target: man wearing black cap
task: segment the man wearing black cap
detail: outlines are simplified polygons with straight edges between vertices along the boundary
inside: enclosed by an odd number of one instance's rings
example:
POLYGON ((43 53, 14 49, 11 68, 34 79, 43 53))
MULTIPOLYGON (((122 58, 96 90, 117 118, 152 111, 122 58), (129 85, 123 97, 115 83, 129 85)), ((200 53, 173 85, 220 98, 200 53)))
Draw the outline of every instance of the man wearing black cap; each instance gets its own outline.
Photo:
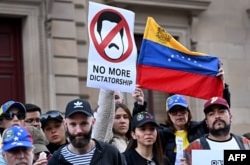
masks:
POLYGON ((232 120, 232 116, 230 110, 230 108, 226 100, 220 97, 212 97, 211 99, 207 101, 204 105, 204 110, 206 121, 207 126, 209 130, 209 131, 208 135, 206 135, 192 142, 186 150, 186 154, 187 162, 184 163, 192 164, 191 155, 193 149, 197 149, 204 150, 202 149, 219 150, 230 150, 228 149, 235 150, 245 150, 245 149, 249 150, 250 148, 250 141, 247 139, 243 137, 230 133, 231 124, 232 120))
POLYGON ((92 129, 95 122, 92 111, 90 105, 87 101, 80 99, 76 99, 69 102, 66 107, 65 118, 65 123, 66 133, 69 140, 69 144, 56 151, 53 155, 48 164, 51 165, 59 164, 63 165, 70 164, 89 164, 102 165, 106 164, 113 165, 122 165, 126 163, 124 159, 117 149, 109 144, 104 143, 91 138, 92 129))

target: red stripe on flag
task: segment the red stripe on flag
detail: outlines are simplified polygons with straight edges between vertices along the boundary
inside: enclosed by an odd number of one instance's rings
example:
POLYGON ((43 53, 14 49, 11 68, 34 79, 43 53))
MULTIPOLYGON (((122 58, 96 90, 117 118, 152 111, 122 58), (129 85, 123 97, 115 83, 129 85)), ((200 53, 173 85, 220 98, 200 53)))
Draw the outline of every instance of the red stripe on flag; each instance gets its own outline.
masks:
POLYGON ((181 94, 194 97, 206 99, 209 99, 214 96, 218 96, 222 97, 223 93, 223 82, 219 77, 215 77, 187 72, 169 69, 163 68, 152 67, 150 66, 138 65, 138 72, 137 83, 143 88, 144 88, 161 91, 170 93, 181 94))

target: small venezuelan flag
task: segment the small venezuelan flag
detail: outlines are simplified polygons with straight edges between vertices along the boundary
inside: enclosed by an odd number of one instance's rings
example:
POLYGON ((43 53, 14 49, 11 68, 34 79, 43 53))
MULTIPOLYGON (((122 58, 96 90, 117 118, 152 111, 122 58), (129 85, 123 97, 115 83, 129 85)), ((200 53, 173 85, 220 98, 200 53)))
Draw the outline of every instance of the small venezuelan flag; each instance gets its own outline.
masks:
POLYGON ((204 99, 208 99, 214 96, 222 96, 223 92, 223 82, 220 77, 216 76, 219 72, 220 60, 216 57, 210 56, 206 54, 198 52, 194 52, 189 50, 180 43, 173 38, 166 30, 157 24, 153 18, 149 17, 146 26, 137 66, 138 67, 137 82, 142 88, 144 88, 172 93, 181 94, 204 99))

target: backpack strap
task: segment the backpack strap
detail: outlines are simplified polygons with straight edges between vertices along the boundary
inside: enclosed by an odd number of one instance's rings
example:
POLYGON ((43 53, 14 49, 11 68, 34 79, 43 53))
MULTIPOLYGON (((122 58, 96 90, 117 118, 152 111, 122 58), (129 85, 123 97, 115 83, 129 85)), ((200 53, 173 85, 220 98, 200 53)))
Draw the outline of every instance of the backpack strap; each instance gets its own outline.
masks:
POLYGON ((235 139, 237 143, 239 146, 240 150, 245 150, 246 149, 244 145, 244 143, 241 136, 240 136, 233 134, 232 135, 235 139))
MULTIPOLYGON (((232 135, 235 139, 237 143, 239 146, 240 150, 245 150, 246 148, 244 145, 242 138, 243 137, 233 134, 232 135)), ((203 136, 200 138, 201 147, 202 145, 203 149, 210 149, 210 147, 206 139, 207 135, 203 136)))
POLYGON ((210 149, 210 147, 206 139, 207 135, 205 135, 201 137, 200 140, 201 145, 203 149, 210 149))

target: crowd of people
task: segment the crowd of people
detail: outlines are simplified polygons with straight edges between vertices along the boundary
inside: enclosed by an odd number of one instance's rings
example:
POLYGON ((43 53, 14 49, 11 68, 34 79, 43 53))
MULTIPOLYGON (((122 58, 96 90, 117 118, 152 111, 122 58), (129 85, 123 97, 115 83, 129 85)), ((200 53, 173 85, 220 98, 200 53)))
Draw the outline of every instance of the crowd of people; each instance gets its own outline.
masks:
POLYGON ((250 142, 246 137, 233 134, 230 130, 232 121, 230 102, 229 98, 213 97, 205 102, 204 107, 204 120, 200 121, 192 121, 192 111, 185 96, 177 94, 170 95, 166 100, 166 123, 158 123, 155 119, 153 115, 149 113, 142 89, 137 87, 132 95, 135 101, 133 109, 131 111, 125 103, 121 93, 107 90, 100 90, 98 102, 98 107, 95 113, 87 100, 79 99, 75 99, 68 102, 65 110, 49 110, 45 112, 38 106, 34 104, 25 104, 15 101, 7 101, 1 105, 0 115, 2 128, 1 131, 0 164, 13 165, 21 164, 32 165, 51 165, 60 164, 88 165, 86 164, 101 165, 166 165, 192 165, 192 150, 202 150, 206 149, 213 150, 233 149, 250 150, 250 142))

